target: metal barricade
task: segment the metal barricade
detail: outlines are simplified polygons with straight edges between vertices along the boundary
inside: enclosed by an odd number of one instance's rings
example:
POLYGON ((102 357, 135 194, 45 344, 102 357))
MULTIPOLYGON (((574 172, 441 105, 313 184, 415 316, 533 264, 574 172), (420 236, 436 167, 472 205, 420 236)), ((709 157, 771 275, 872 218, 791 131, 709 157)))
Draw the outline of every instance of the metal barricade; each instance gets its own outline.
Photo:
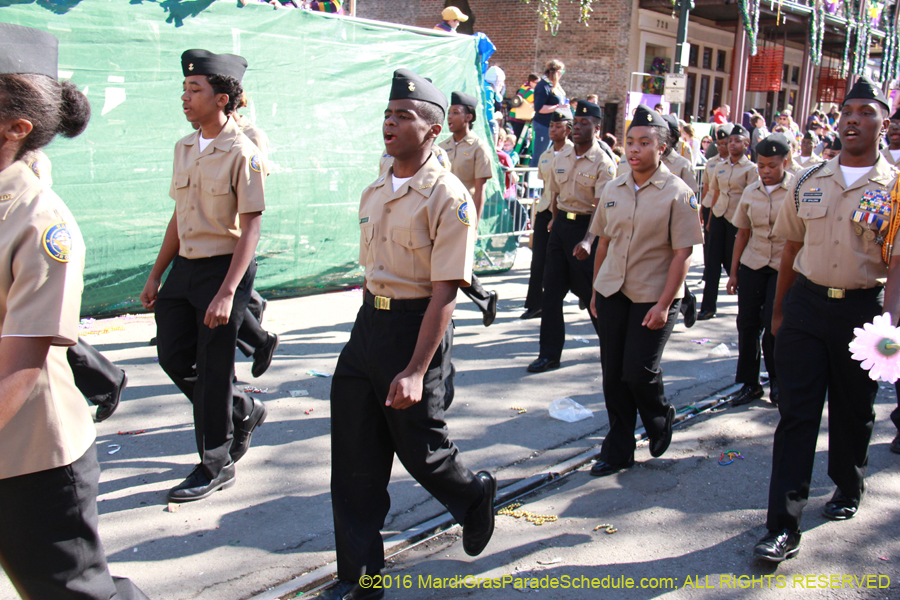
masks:
POLYGON ((504 196, 500 202, 490 203, 485 205, 482 219, 497 218, 498 222, 491 228, 501 233, 484 234, 479 235, 478 239, 500 238, 530 234, 535 215, 534 211, 538 200, 543 190, 543 182, 538 176, 537 167, 517 167, 511 168, 501 167, 504 177, 509 173, 515 173, 518 178, 518 182, 514 184, 516 193, 514 198, 507 196, 508 189, 504 189, 504 196))

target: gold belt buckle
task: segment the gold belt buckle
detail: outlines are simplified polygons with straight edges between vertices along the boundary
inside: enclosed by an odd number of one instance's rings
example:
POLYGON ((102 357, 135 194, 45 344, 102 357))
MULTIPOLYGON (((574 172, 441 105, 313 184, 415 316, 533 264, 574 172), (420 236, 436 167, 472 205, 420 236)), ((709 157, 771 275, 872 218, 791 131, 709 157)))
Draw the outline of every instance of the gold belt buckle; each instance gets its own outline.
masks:
POLYGON ((566 214, 567 216, 565 217, 569 220, 576 220, 576 214, 568 212, 566 214))
POLYGON ((390 305, 391 299, 386 297, 379 296, 375 296, 375 308, 379 310, 390 310, 390 305))
POLYGON ((833 299, 841 299, 845 298, 845 290, 837 288, 828 288, 827 293, 827 297, 833 299))

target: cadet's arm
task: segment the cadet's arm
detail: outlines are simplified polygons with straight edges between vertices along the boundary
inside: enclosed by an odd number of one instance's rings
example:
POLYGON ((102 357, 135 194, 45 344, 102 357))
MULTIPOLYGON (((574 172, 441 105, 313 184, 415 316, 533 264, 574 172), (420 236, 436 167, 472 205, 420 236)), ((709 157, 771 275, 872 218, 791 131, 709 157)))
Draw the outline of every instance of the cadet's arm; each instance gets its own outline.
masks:
POLYGON ((260 238, 262 212, 251 212, 239 214, 241 232, 241 236, 236 245, 229 268, 218 292, 208 307, 204 319, 204 324, 211 328, 228 323, 230 317, 235 292, 255 255, 257 245, 260 238))
POLYGON ((480 221, 486 198, 486 194, 485 185, 488 178, 477 178, 475 182, 473 202, 475 207, 478 220, 480 221))
POLYGON ((792 269, 797 255, 803 246, 803 242, 799 242, 787 240, 782 253, 778 274, 775 297, 773 306, 772 325, 772 334, 776 335, 781 325, 783 315, 782 310, 783 299, 787 292, 793 285, 796 281, 797 273, 792 269))
POLYGON ((705 225, 706 230, 709 231, 712 214, 712 209, 716 204, 719 197, 719 190, 713 190, 712 195, 710 210, 710 218, 705 225))
POLYGON ((423 389, 423 379, 429 365, 449 325, 455 305, 460 281, 434 281, 433 286, 433 295, 424 316, 413 355, 408 366, 394 378, 391 384, 385 405, 397 409, 409 408, 421 400, 423 389))
POLYGON ((51 337, 16 337, 8 336, 0 338, 0 433, 16 415, 30 395, 37 381, 48 354, 52 339, 51 337))
POLYGON ((726 293, 733 295, 737 293, 737 275, 741 257, 750 239, 751 229, 739 228, 737 233, 733 250, 732 262, 729 279, 726 285, 726 293))
POLYGON ((665 285, 659 301, 648 311, 641 324, 652 330, 661 329, 667 322, 669 308, 674 301, 675 294, 683 287, 690 265, 693 247, 674 249, 674 255, 669 268, 665 285))
POLYGON ((897 326, 900 315, 900 256, 893 256, 889 264, 887 282, 885 286, 884 303, 884 313, 890 313, 893 325, 897 326))
MULTIPOLYGON (((599 236, 597 250, 593 267, 592 285, 596 279, 600 269, 608 253, 610 238, 600 237, 599 236)), ((592 286, 592 294, 591 303, 589 309, 596 319, 597 315, 595 306, 596 300, 596 291, 592 286)))
POLYGON ((180 244, 178 236, 177 221, 177 213, 173 213, 165 233, 162 245, 140 297, 143 307, 147 310, 153 310, 161 283, 161 278, 170 264, 178 253, 180 244))

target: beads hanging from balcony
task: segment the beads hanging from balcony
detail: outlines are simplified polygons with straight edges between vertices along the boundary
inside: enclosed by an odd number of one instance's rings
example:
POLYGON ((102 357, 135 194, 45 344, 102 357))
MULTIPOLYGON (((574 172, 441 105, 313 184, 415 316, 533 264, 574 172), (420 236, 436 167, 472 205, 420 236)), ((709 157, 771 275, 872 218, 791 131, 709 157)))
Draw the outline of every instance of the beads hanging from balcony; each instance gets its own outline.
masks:
POLYGON ((750 55, 754 57, 757 53, 757 39, 759 27, 759 0, 739 0, 738 5, 741 15, 744 28, 748 36, 750 44, 750 55))
POLYGON ((812 13, 809 20, 810 26, 810 31, 809 35, 811 50, 810 55, 812 60, 815 65, 820 65, 822 54, 822 46, 824 37, 825 25, 825 10, 822 4, 822 0, 814 0, 812 13))
MULTIPOLYGON (((545 30, 550 32, 554 36, 557 34, 560 23, 559 10, 559 0, 539 0, 538 5, 537 12, 545 26, 545 30)), ((579 4, 579 11, 578 22, 588 26, 594 0, 578 0, 579 4)), ((532 0, 521 0, 521 1, 529 4, 532 0)), ((576 0, 570 0, 571 3, 576 0)))
POLYGON ((891 81, 898 77, 898 67, 900 44, 898 44, 897 31, 894 25, 896 6, 895 4, 887 13, 882 21, 883 29, 885 33, 884 46, 884 50, 880 75, 882 81, 891 81))

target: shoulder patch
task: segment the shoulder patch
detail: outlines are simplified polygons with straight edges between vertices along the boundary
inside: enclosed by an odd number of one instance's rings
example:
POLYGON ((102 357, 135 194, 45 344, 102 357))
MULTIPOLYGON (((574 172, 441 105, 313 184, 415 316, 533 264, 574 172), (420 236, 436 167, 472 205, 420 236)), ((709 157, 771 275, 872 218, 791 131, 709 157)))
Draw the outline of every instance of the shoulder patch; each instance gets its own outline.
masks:
POLYGON ((699 203, 698 203, 696 195, 692 194, 689 198, 688 202, 690 207, 695 211, 699 211, 699 203))
POLYGON ((41 177, 41 164, 39 159, 34 159, 28 164, 34 174, 40 179, 41 177))
POLYGON ((457 216, 460 222, 467 226, 471 226, 471 221, 469 217, 469 205, 468 201, 464 201, 457 207, 456 212, 457 216))
POLYGON ((613 178, 615 177, 615 169, 613 166, 609 166, 607 170, 608 175, 613 178))
POLYGON ((261 165, 260 158, 258 154, 254 154, 250 160, 250 168, 257 173, 261 173, 261 165))
POLYGON ((72 238, 65 222, 60 221, 47 228, 43 235, 43 246, 48 255, 57 261, 65 263, 69 262, 69 257, 72 245, 72 238))

